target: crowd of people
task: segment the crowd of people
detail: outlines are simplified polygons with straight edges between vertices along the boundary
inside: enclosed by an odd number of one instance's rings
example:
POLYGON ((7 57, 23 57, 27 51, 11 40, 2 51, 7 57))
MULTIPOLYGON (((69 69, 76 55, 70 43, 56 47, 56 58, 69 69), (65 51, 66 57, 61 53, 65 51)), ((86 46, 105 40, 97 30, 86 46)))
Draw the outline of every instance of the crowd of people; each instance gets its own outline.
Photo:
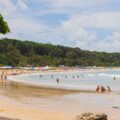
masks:
POLYGON ((96 89, 96 92, 100 93, 98 92, 102 93, 101 92, 111 91, 110 87, 108 86, 107 85, 107 90, 104 86, 100 86, 98 85, 96 89))

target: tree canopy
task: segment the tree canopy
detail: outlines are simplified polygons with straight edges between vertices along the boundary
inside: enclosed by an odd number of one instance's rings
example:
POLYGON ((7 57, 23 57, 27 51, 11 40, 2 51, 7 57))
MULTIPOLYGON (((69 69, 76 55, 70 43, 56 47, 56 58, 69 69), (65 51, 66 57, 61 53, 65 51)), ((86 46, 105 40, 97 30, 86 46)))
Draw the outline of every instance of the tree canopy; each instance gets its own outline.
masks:
POLYGON ((0 32, 1 34, 5 34, 9 32, 10 32, 9 26, 8 25, 6 21, 4 21, 4 19, 2 15, 0 13, 0 32))
POLYGON ((22 66, 30 65, 39 66, 52 65, 56 66, 60 65, 73 66, 112 66, 120 66, 120 53, 115 53, 97 52, 85 51, 78 48, 74 48, 57 45, 57 46, 50 44, 45 44, 28 41, 22 41, 13 39, 9 39, 5 38, 0 40, 0 64, 3 65, 22 66))

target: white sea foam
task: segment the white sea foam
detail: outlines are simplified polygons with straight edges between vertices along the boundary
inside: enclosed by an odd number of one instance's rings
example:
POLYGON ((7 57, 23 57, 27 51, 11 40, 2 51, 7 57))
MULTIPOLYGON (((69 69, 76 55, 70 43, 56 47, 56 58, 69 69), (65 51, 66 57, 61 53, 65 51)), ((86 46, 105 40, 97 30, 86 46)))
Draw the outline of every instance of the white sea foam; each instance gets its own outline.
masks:
POLYGON ((95 74, 88 73, 87 75, 90 76, 95 76, 95 74))
POLYGON ((120 75, 118 74, 110 74, 102 73, 97 74, 100 76, 113 77, 119 77, 120 79, 120 75))

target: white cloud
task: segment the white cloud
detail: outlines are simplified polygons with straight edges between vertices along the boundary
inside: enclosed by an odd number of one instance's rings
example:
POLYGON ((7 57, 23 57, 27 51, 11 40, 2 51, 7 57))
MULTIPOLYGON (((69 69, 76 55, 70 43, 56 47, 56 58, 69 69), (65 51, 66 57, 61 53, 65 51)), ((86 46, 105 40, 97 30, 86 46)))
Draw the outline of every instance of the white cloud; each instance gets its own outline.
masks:
POLYGON ((95 11, 99 9, 102 10, 103 8, 103 10, 108 8, 112 6, 120 4, 120 1, 118 0, 34 0, 34 1, 39 3, 37 4, 45 3, 47 6, 49 10, 48 12, 58 12, 72 14, 70 13, 79 12, 77 13, 89 12, 93 10, 95 11))
POLYGON ((40 38, 41 32, 42 32, 46 30, 47 28, 48 27, 44 25, 44 24, 34 20, 34 19, 29 18, 24 16, 18 16, 14 17, 15 18, 9 20, 9 25, 11 29, 11 34, 8 35, 16 38, 21 38, 22 35, 23 39, 31 39, 29 40, 36 39, 37 37, 37 40, 39 36, 40 38))
POLYGON ((75 42, 76 45, 75 46, 79 47, 82 49, 97 50, 102 51, 100 50, 107 51, 112 51, 110 52, 120 51, 120 47, 119 49, 120 43, 120 33, 114 31, 120 31, 120 23, 119 25, 120 17, 120 12, 100 12, 98 13, 94 13, 83 15, 74 15, 70 17, 70 19, 65 21, 61 23, 61 28, 63 33, 65 37, 66 38, 71 40, 75 42), (106 36, 102 39, 98 38, 97 33, 98 32, 100 32, 99 29, 101 29, 101 28, 104 30, 109 30, 113 31, 113 34, 111 36, 110 34, 106 36), (95 30, 97 29, 99 30, 97 31, 95 30))
MULTIPOLYGON (((3 15, 8 23, 10 27, 11 31, 12 32, 6 36, 8 36, 14 38, 21 39, 36 40, 36 41, 40 40, 39 42, 42 40, 51 41, 51 43, 58 44, 64 44, 66 45, 67 43, 73 47, 80 47, 81 49, 105 51, 109 51, 113 52, 118 51, 120 52, 120 23, 119 25, 120 19, 120 12, 119 10, 115 11, 111 10, 112 11, 103 11, 103 9, 99 11, 97 11, 97 7, 103 8, 101 7, 105 7, 113 2, 116 3, 120 3, 120 1, 118 0, 64 0, 29 0, 16 0, 16 3, 11 0, 0 0, 0 10, 3 15), (51 13, 60 13, 58 12, 65 13, 66 13, 68 19, 64 21, 63 20, 54 26, 50 26, 44 23, 44 19, 42 20, 39 18, 42 17, 46 12, 50 17, 51 13), (98 32, 100 32, 99 29, 108 30, 110 30, 114 33, 110 33, 106 35, 103 39, 98 38, 97 33, 98 32), (37 7, 33 9, 28 6, 30 1, 34 2, 38 1, 37 5, 40 5, 41 8, 37 7), (45 3, 45 8, 43 7, 41 3, 45 3), (91 9, 94 9, 95 7, 96 11, 92 11, 91 9), (98 29, 98 31, 95 30, 98 29)), ((54 23, 54 19, 52 22, 54 23)), ((48 20, 49 22, 49 17, 48 20)))
MULTIPOLYGON (((87 7, 100 6, 111 2, 112 1, 113 1, 113 0, 47 0, 42 1, 38 0, 34 0, 41 3, 46 3, 51 4, 51 7, 60 8, 67 8, 78 7, 82 8, 87 7)), ((115 1, 116 1, 120 2, 118 0, 114 0, 115 3, 115 1)))
POLYGON ((61 28, 62 34, 64 34, 65 38, 70 39, 68 40, 73 40, 76 44, 77 48, 78 46, 82 48, 83 49, 87 49, 85 48, 91 45, 89 44, 93 44, 96 39, 96 34, 93 32, 89 32, 85 30, 85 29, 80 26, 76 25, 78 24, 74 24, 66 23, 68 24, 63 24, 61 28))
POLYGON ((0 0, 0 12, 5 15, 6 15, 6 16, 10 14, 16 10, 16 8, 10 0, 0 0))
POLYGON ((106 37, 104 40, 100 41, 98 45, 96 47, 97 50, 101 51, 101 50, 109 52, 117 52, 115 51, 120 52, 120 32, 113 32, 111 36, 106 37))
POLYGON ((23 10, 26 10, 28 7, 26 3, 28 1, 24 0, 18 0, 17 3, 17 7, 19 7, 23 10))
POLYGON ((73 26, 75 25, 79 27, 94 28, 98 28, 113 29, 120 29, 120 23, 119 25, 120 17, 120 11, 116 12, 100 12, 88 14, 79 15, 79 14, 71 16, 69 20, 68 21, 64 21, 63 23, 64 25, 69 24, 71 24, 73 26))
POLYGON ((43 35, 41 33, 49 29, 47 27, 42 21, 32 18, 34 17, 30 16, 29 16, 25 13, 20 12, 23 11, 27 11, 25 10, 29 8, 28 7, 26 3, 28 1, 23 0, 19 0, 15 3, 14 4, 12 0, 0 0, 0 8, 1 12, 5 18, 5 19, 8 23, 10 28, 11 33, 10 33, 6 35, 1 35, 1 37, 7 37, 21 39, 27 39, 32 40, 42 38, 43 35))

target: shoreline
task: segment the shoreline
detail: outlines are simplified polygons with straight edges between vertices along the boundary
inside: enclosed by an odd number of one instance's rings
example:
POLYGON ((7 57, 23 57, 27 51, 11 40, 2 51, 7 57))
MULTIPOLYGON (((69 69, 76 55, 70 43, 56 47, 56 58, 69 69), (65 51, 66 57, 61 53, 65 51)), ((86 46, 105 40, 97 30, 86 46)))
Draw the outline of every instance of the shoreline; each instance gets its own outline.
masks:
MULTIPOLYGON (((120 114, 119 116, 120 109, 115 109, 111 106, 115 106, 114 104, 110 105, 104 103, 104 104, 100 102, 101 100, 98 101, 98 99, 104 99, 104 97, 108 99, 107 100, 111 99, 115 100, 118 99, 119 101, 120 97, 118 95, 116 99, 114 94, 95 94, 91 93, 86 94, 82 93, 83 94, 76 94, 81 98, 79 99, 75 99, 78 97, 75 95, 73 95, 73 98, 71 95, 67 95, 61 96, 61 95, 42 98, 42 97, 36 101, 33 98, 33 100, 28 97, 26 97, 23 99, 16 100, 16 98, 14 99, 4 95, 0 95, 0 116, 4 117, 11 118, 19 120, 61 120, 75 120, 75 117, 80 114, 87 112, 98 113, 103 113, 103 112, 107 114, 109 119, 107 120, 119 120, 120 114), (29 104, 32 102, 36 102, 34 106, 34 104, 29 104), (91 100, 93 100, 94 99, 93 103, 91 100), (88 99, 89 101, 86 100, 88 99), (38 104, 37 102, 38 100, 38 104), (41 103, 43 104, 40 104, 41 103)), ((120 107, 119 105, 118 107, 120 107)))
POLYGON ((40 88, 45 90, 43 91, 38 91, 34 89, 29 88, 29 91, 26 86, 30 86, 28 84, 16 82, 12 82, 15 84, 21 84, 24 86, 23 88, 16 85, 15 88, 11 88, 11 87, 7 89, 7 85, 4 90, 3 88, 3 93, 0 94, 0 116, 5 117, 21 120, 71 120, 75 120, 75 117, 80 114, 87 112, 100 113, 106 113, 108 116, 108 120, 119 120, 120 116, 119 114, 120 112, 120 104, 119 100, 120 98, 119 94, 114 94, 113 92, 107 93, 98 93, 87 91, 76 91, 72 90, 72 91, 67 90, 55 89, 46 87, 42 87, 40 88), (35 93, 38 93, 40 92, 40 96, 39 96, 35 93), (29 96, 30 92, 32 95, 29 96), (18 88, 18 93, 17 91, 18 88))
POLYGON ((105 69, 95 70, 97 69, 91 70, 92 69, 88 70, 79 70, 73 69, 75 70, 71 70, 59 71, 60 72, 56 71, 38 71, 36 72, 34 71, 30 73, 27 73, 15 75, 11 75, 7 77, 8 80, 22 84, 24 84, 38 87, 47 88, 53 89, 57 90, 57 89, 61 90, 72 91, 89 92, 96 92, 96 89, 97 85, 90 85, 92 86, 86 85, 80 85, 82 86, 75 84, 77 85, 73 84, 67 84, 59 83, 59 84, 55 82, 55 81, 51 83, 49 82, 35 82, 31 80, 30 82, 30 80, 26 80, 28 76, 28 79, 30 74, 35 75, 43 75, 43 76, 47 74, 47 75, 51 75, 60 74, 60 75, 68 73, 75 73, 79 72, 78 75, 79 73, 81 77, 83 76, 82 73, 90 73, 88 72, 92 73, 95 72, 93 73, 104 71, 115 70, 113 69, 105 69), (19 79, 19 76, 25 76, 25 80, 22 78, 23 79, 19 79))
POLYGON ((15 82, 22 85, 34 86, 37 87, 50 89, 59 90, 77 92, 97 92, 95 91, 96 87, 96 86, 91 87, 91 88, 88 86, 78 86, 74 85, 76 86, 69 85, 59 84, 53 83, 55 84, 51 83, 52 84, 48 83, 36 83, 28 81, 15 80, 12 78, 8 77, 8 81, 15 82))

